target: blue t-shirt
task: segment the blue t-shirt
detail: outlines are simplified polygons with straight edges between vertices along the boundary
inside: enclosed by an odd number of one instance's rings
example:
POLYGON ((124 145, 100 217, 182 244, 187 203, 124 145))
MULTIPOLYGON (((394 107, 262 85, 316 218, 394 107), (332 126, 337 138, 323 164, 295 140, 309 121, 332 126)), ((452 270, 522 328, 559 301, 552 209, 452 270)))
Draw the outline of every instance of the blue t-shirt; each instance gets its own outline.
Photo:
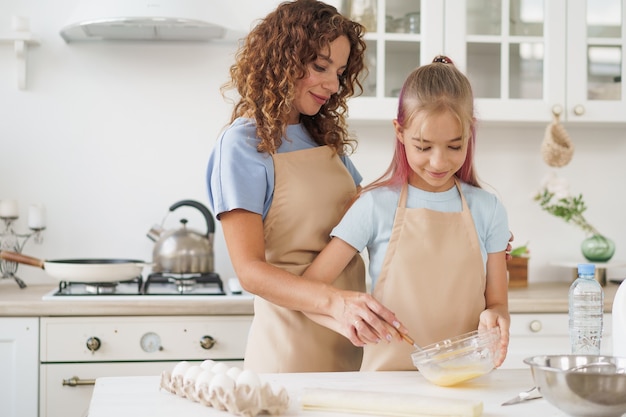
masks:
MULTIPOLYGON (((367 247, 369 259, 369 272, 373 289, 380 273, 390 237, 400 194, 400 188, 380 187, 362 194, 349 209, 339 224, 332 230, 331 235, 342 239, 360 252, 367 247)), ((476 228, 483 260, 486 266, 487 254, 505 250, 510 237, 507 214, 504 207, 495 195, 483 189, 461 182, 461 189, 465 197, 476 228)), ((407 208, 423 208, 443 212, 461 212, 462 202, 456 186, 444 192, 428 192, 409 185, 407 200, 407 208)))
MULTIPOLYGON (((256 132, 256 125, 254 120, 249 118, 237 118, 232 124, 223 131, 213 149, 209 159, 207 171, 208 200, 213 212, 218 218, 221 213, 237 209, 241 209, 260 214, 265 219, 271 205, 274 189, 274 169, 273 160, 269 154, 258 152, 256 147, 259 142, 256 132)), ((287 126, 286 135, 276 152, 280 153, 295 151, 318 147, 306 130, 301 124, 287 126)), ((361 183, 362 177, 348 157, 342 156, 342 160, 357 185, 361 183)))

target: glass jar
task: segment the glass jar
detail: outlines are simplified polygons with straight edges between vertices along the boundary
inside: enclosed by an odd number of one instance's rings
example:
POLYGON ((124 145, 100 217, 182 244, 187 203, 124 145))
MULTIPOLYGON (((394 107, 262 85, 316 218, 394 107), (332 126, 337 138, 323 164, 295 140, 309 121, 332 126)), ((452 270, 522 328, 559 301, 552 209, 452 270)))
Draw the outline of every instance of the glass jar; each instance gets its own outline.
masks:
POLYGON ((420 32, 420 11, 416 12, 411 12, 406 14, 404 18, 404 33, 417 34, 420 32))
POLYGON ((363 25, 369 32, 375 32, 377 28, 377 0, 349 0, 348 5, 349 15, 351 19, 363 25))

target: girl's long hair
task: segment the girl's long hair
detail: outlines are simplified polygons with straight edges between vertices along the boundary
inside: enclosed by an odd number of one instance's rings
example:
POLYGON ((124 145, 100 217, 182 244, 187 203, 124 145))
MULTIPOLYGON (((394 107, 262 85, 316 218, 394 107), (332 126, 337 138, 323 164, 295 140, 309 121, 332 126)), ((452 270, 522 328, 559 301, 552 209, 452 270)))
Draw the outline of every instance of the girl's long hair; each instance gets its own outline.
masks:
MULTIPOLYGON (((449 58, 443 56, 439 56, 434 59, 433 63, 419 67, 408 76, 404 83, 400 94, 397 115, 397 122, 402 128, 406 129, 418 114, 424 114, 426 120, 433 115, 448 112, 456 118, 462 130, 462 137, 467 148, 466 159, 455 175, 462 181, 475 186, 480 187, 474 167, 475 135, 474 100, 471 86, 468 78, 457 69, 449 58)), ((384 186, 399 186, 407 183, 412 170, 409 165, 403 143, 395 138, 395 148, 392 160, 384 174, 369 185, 364 187, 363 191, 384 186)))

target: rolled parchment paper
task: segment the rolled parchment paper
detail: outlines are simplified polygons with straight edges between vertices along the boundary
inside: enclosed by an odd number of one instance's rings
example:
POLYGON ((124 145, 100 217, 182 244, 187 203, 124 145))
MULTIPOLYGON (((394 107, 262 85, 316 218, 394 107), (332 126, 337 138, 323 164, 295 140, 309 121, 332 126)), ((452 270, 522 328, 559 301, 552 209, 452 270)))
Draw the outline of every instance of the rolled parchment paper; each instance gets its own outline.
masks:
POLYGON ((366 414, 405 417, 433 416, 478 417, 482 415, 483 409, 483 402, 478 400, 468 400, 464 399, 423 396, 405 393, 393 393, 362 391, 336 390, 317 388, 306 388, 300 396, 301 409, 306 410, 314 410, 366 414))

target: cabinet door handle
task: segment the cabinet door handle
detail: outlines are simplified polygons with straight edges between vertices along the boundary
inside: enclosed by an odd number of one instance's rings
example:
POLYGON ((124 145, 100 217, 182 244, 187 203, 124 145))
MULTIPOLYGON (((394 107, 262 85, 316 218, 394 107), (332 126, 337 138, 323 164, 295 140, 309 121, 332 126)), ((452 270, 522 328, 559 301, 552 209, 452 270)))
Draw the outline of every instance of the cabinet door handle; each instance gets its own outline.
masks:
POLYGON ((574 114, 578 116, 582 116, 585 112, 585 110, 584 106, 580 105, 576 105, 573 110, 574 114))
POLYGON ((541 321, 537 320, 532 320, 529 325, 529 329, 533 332, 536 333, 542 330, 542 325, 541 321))
POLYGON ((81 379, 76 376, 74 376, 68 379, 64 379, 62 383, 63 386, 69 386, 71 387, 89 385, 95 385, 95 379, 81 379))

